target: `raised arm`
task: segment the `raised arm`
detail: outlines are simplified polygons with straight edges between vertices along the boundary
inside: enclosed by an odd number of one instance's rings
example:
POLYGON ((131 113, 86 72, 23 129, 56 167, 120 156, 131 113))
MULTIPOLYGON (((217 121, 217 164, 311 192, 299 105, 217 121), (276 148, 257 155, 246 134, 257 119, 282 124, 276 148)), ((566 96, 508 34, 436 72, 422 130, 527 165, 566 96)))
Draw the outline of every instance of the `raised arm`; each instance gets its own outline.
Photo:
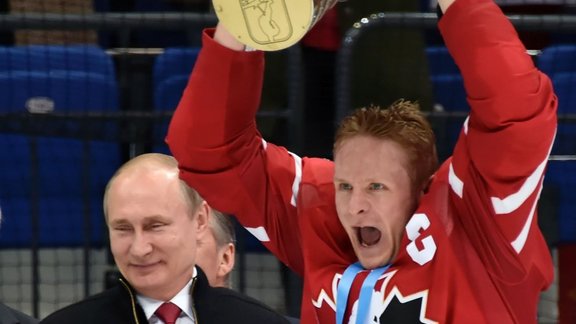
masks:
POLYGON ((298 272, 302 271, 302 252, 299 246, 299 225, 295 206, 291 204, 293 197, 292 187, 296 176, 296 158, 283 148, 265 142, 258 131, 255 118, 260 102, 264 68, 264 54, 259 51, 246 52, 243 45, 237 42, 220 24, 215 30, 204 31, 202 48, 187 86, 169 127, 167 142, 173 154, 179 163, 181 178, 197 190, 214 207, 237 217, 239 221, 284 262, 298 272))
MULTIPOLYGON (((536 205, 542 185, 543 175, 555 134, 557 101, 549 78, 536 69, 512 25, 492 0, 457 0, 452 2, 440 0, 440 5, 447 8, 439 23, 445 42, 462 73, 471 110, 470 115, 464 125, 464 131, 456 146, 452 160, 451 185, 459 197, 465 201, 464 208, 468 208, 467 215, 492 214, 505 238, 519 255, 531 240, 539 236, 535 215, 536 205), (487 208, 471 208, 474 199, 487 208)), ((491 239, 485 235, 484 240, 491 239)))
POLYGON ((214 40, 223 46, 236 51, 241 51, 245 49, 245 45, 237 41, 220 22, 218 24, 214 33, 214 40))

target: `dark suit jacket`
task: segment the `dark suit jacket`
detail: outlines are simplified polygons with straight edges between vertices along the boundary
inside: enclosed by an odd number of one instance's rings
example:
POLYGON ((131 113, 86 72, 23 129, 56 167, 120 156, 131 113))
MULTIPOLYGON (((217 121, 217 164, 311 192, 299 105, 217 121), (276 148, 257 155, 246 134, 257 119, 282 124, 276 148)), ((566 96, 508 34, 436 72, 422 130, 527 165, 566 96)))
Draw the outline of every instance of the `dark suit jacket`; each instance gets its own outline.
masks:
MULTIPOLYGON (((224 324, 253 324, 257 323, 276 324, 289 324, 285 317, 277 313, 258 301, 230 289, 209 287, 207 278, 198 266, 198 274, 192 285, 190 293, 193 297, 194 309, 197 319, 197 324, 209 324, 213 323, 224 324)), ((121 279, 120 284, 115 287, 59 310, 50 315, 40 322, 44 324, 144 324, 148 323, 141 307, 137 302, 135 291, 129 286, 125 280, 121 279)))
POLYGON ((21 312, 11 308, 3 304, 0 304, 0 324, 35 324, 39 321, 21 312))

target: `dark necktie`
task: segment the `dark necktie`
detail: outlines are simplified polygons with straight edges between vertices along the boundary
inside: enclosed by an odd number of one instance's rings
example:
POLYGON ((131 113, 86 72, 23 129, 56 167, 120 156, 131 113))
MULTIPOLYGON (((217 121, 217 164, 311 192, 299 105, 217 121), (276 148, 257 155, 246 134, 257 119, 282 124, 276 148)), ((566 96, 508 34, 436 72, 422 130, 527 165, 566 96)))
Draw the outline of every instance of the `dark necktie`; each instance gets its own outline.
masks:
POLYGON ((174 304, 170 302, 165 302, 155 311, 155 315, 159 318, 166 324, 175 324, 176 319, 178 318, 181 312, 180 308, 174 304))

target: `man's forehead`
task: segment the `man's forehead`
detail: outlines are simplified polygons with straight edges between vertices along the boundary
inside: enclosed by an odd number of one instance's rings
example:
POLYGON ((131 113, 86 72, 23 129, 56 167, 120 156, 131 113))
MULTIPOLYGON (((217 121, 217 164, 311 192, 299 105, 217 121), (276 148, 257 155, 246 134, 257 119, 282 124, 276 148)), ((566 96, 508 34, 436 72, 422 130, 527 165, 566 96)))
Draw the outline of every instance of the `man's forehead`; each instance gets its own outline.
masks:
POLYGON ((170 215, 162 215, 156 214, 141 216, 134 217, 116 216, 113 213, 108 220, 111 225, 116 224, 136 224, 140 223, 144 224, 154 222, 163 221, 163 222, 172 220, 174 217, 170 215))

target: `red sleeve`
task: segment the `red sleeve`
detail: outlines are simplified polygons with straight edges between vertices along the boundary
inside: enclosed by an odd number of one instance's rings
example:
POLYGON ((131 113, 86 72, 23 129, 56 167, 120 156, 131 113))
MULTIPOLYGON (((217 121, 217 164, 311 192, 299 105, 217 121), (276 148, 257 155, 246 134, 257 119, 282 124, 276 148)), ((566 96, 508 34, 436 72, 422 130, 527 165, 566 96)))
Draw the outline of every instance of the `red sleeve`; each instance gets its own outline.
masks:
POLYGON ((515 251, 526 265, 544 254, 541 234, 537 228, 536 215, 536 205, 542 185, 543 175, 555 134, 557 121, 556 116, 557 101, 549 78, 536 69, 510 22, 491 0, 456 0, 440 20, 440 29, 447 45, 462 73, 471 111, 454 151, 450 173, 450 184, 462 203, 457 203, 461 217, 474 217, 478 219, 461 219, 465 226, 479 226, 476 238, 478 245, 487 246, 502 238, 509 245, 503 248, 515 251), (480 220, 482 213, 491 215, 490 219, 480 220))
POLYGON ((264 142, 257 129, 255 115, 259 105, 263 79, 264 57, 263 52, 236 52, 221 46, 211 38, 213 31, 208 30, 203 34, 203 45, 188 84, 171 122, 166 140, 180 167, 181 178, 194 188, 215 208, 234 215, 281 260, 298 273, 302 273, 303 265, 299 234, 299 227, 292 189, 298 181, 298 173, 301 160, 283 148, 264 142))

